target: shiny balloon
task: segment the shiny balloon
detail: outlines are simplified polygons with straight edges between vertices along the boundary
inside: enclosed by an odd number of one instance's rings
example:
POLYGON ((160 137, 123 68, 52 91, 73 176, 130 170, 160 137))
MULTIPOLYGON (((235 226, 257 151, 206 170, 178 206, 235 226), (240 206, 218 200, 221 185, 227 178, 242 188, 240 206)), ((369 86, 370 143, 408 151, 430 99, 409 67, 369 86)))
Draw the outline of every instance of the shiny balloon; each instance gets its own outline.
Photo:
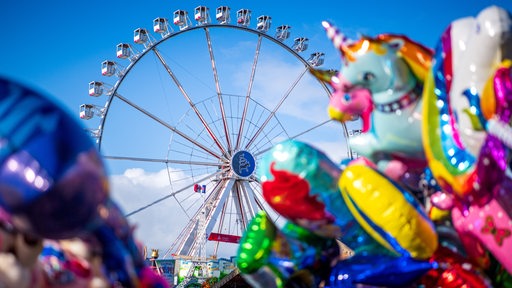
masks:
POLYGON ((479 267, 458 253, 448 248, 441 246, 432 257, 432 261, 438 262, 438 266, 428 271, 417 283, 426 287, 465 288, 485 288, 490 287, 490 280, 485 275, 483 271, 478 268, 479 267))
POLYGON ((400 258, 385 256, 367 256, 355 255, 353 258, 338 262, 332 270, 328 281, 325 286, 327 288, 356 287, 357 284, 374 285, 380 287, 407 287, 419 279, 428 271, 437 267, 437 263, 423 260, 416 260, 409 257, 398 257, 400 258))
MULTIPOLYGON (((328 77, 329 73, 324 71, 312 70, 312 74, 320 80, 329 83, 333 90, 328 109, 330 118, 343 122, 361 117, 363 126, 361 133, 347 139, 352 150, 378 164, 379 169, 387 174, 387 165, 397 157, 413 161, 419 160, 424 162, 424 157, 421 130, 421 100, 422 84, 431 61, 432 51, 428 48, 404 35, 392 34, 382 34, 375 37, 364 35, 360 39, 350 40, 336 27, 326 20, 322 22, 329 38, 340 52, 343 60, 338 74, 328 77)), ((396 165, 388 171, 394 174, 391 178, 396 179, 406 170, 396 165)), ((409 163, 403 163, 402 167, 409 163)))
POLYGON ((69 238, 84 232, 91 226, 96 214, 96 207, 108 197, 108 186, 104 166, 96 148, 91 139, 77 121, 62 109, 40 93, 15 82, 5 79, 0 79, 0 159, 0 205, 13 216, 13 224, 21 231, 45 238, 69 238))
POLYGON ((510 90, 510 72, 502 62, 505 51, 509 51, 512 37, 512 19, 509 12, 500 7, 492 5, 484 9, 475 17, 467 17, 453 21, 443 33, 438 44, 431 72, 425 84, 423 96, 424 100, 423 111, 423 133, 425 152, 431 169, 440 186, 446 191, 452 193, 466 204, 477 201, 482 206, 489 200, 492 183, 499 183, 504 171, 504 154, 503 143, 505 139, 500 137, 503 133, 493 133, 493 123, 509 123, 511 113, 510 108, 512 101, 507 90, 510 90), (485 83, 491 74, 494 84, 485 83), (488 138, 488 134, 494 135, 497 139, 488 138), (501 69, 494 70, 501 65, 501 69))
MULTIPOLYGON (((506 173, 510 147, 506 146, 509 132, 503 131, 499 133, 492 128, 481 143, 479 154, 475 156, 461 142, 459 131, 453 121, 454 115, 449 107, 451 95, 447 93, 448 79, 442 71, 447 67, 443 64, 449 47, 446 38, 450 38, 449 28, 443 35, 436 56, 440 59, 433 66, 433 71, 425 88, 433 93, 425 93, 424 117, 429 116, 424 123, 425 145, 430 167, 436 179, 444 191, 451 192, 454 197, 451 201, 437 201, 441 204, 453 203, 452 215, 453 223, 470 257, 483 267, 487 266, 489 262, 488 252, 492 253, 508 271, 512 272, 512 262, 509 257, 504 256, 512 249, 512 230, 510 213, 505 209, 508 201, 497 201, 508 197, 498 197, 509 180, 506 173), (433 117, 438 112, 440 117, 433 117)), ((500 123, 509 123, 512 117, 512 89, 510 62, 506 61, 490 75, 494 85, 495 103, 495 114, 488 124, 495 122, 500 123)))
MULTIPOLYGON (((390 251, 377 242, 356 220, 349 209, 338 188, 338 181, 342 170, 321 151, 313 146, 297 140, 286 140, 276 145, 261 157, 259 162, 257 174, 262 184, 263 195, 268 203, 279 213, 295 223, 312 231, 316 234, 326 237, 336 238, 341 241, 356 253, 369 254, 379 254, 396 255, 394 251, 390 251)), ((357 161, 366 163, 363 159, 357 161)))
POLYGON ((495 259, 491 257, 491 262, 489 268, 485 271, 487 276, 488 276, 494 288, 495 287, 512 288, 512 275, 495 259))
POLYGON ((244 273, 252 273, 256 271, 266 263, 271 252, 272 245, 277 233, 277 230, 274 224, 269 219, 264 211, 260 211, 250 222, 240 242, 237 254, 237 267, 239 267, 240 271, 244 273))
POLYGON ((150 267, 146 266, 137 242, 133 234, 133 228, 128 221, 120 207, 110 199, 98 206, 98 225, 87 235, 91 236, 87 238, 92 244, 96 244, 96 249, 101 250, 102 262, 103 268, 110 281, 112 286, 120 284, 124 287, 136 287, 167 288, 168 286, 162 276, 155 273, 150 267))
POLYGON ((384 247, 394 252, 398 255, 418 259, 428 259, 437 248, 438 240, 434 225, 426 214, 422 205, 407 191, 395 182, 391 180, 374 168, 359 164, 347 166, 339 180, 340 190, 349 210, 360 225, 375 239, 384 247))

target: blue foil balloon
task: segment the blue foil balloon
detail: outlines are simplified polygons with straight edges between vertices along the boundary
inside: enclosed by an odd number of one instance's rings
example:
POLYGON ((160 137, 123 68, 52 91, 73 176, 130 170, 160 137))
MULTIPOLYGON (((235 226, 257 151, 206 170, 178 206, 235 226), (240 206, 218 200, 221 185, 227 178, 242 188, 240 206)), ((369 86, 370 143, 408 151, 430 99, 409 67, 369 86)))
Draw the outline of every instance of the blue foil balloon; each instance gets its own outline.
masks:
POLYGON ((437 268, 438 264, 435 262, 416 260, 409 257, 399 257, 399 258, 382 255, 356 255, 346 260, 338 262, 331 272, 328 283, 324 286, 327 288, 356 287, 360 284, 370 285, 382 287, 408 287, 423 276, 428 270, 437 268))
POLYGON ((104 166, 94 144, 81 125, 50 100, 36 91, 0 77, 0 205, 12 215, 16 228, 23 232, 44 238, 59 239, 73 237, 95 226, 96 207, 108 198, 108 187, 104 166))

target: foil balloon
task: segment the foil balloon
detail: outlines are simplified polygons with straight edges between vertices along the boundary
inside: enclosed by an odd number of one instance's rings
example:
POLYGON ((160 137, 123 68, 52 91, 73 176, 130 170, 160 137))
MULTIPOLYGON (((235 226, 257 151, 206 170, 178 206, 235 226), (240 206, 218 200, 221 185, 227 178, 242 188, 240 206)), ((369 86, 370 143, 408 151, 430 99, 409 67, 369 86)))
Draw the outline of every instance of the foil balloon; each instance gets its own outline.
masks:
POLYGON ((331 118, 343 122, 354 120, 360 117, 363 125, 362 132, 366 133, 370 128, 371 117, 370 117, 373 110, 373 104, 370 91, 368 89, 361 86, 357 86, 351 87, 350 83, 345 80, 341 75, 337 75, 330 70, 311 69, 310 73, 320 80, 330 84, 333 90, 328 107, 328 113, 331 118))
POLYGON ((449 219, 442 221, 436 221, 435 223, 436 227, 436 231, 438 235, 439 243, 437 251, 438 250, 449 249, 455 253, 461 256, 467 257, 467 253, 457 232, 454 228, 449 219))
MULTIPOLYGON (((452 44, 455 38, 452 34, 457 32, 457 21, 447 28, 441 37, 436 52, 436 60, 425 86, 424 92, 425 104, 423 108, 423 123, 424 145, 429 165, 440 186, 446 191, 454 193, 465 201, 485 201, 489 193, 485 187, 487 183, 496 183, 501 181, 493 177, 502 177, 504 169, 503 158, 504 148, 497 149, 490 158, 495 164, 488 164, 488 160, 481 162, 489 152, 481 150, 484 145, 490 150, 492 146, 501 145, 495 140, 487 137, 485 131, 478 132, 479 127, 484 130, 488 125, 486 117, 482 111, 483 103, 494 102, 498 108, 494 110, 494 114, 501 121, 506 123, 510 115, 507 96, 502 87, 508 80, 501 80, 507 73, 487 69, 486 75, 493 75, 496 83, 493 87, 497 93, 487 93, 479 100, 481 87, 474 87, 470 79, 467 80, 467 88, 463 93, 456 90, 453 81, 462 81, 464 75, 456 65, 453 60, 457 51, 452 44), (452 106, 461 102, 469 102, 471 107, 466 107, 473 122, 479 124, 473 130, 466 128, 458 122, 469 117, 460 113, 452 106), (470 130, 474 132, 473 142, 478 143, 470 147, 464 140, 463 134, 470 130), (485 175, 477 175, 483 173, 479 167, 489 172, 485 175)), ((493 15, 497 13, 481 13, 485 15, 493 15)), ((487 12, 496 11, 495 7, 491 9, 487 12)), ((492 41, 501 41, 505 40, 500 38, 492 41)), ((472 55, 471 59, 480 55, 472 55)), ((489 56, 483 55, 486 60, 489 56)), ((491 104, 485 104, 487 108, 491 104)))
POLYGON ((374 239, 356 220, 352 214, 339 191, 338 180, 341 173, 341 169, 321 151, 306 143, 295 140, 287 140, 276 145, 263 155, 259 161, 257 174, 262 184, 263 195, 265 199, 274 210, 291 221, 306 228, 323 237, 337 238, 357 254, 396 255, 396 253, 385 248, 374 239))
POLYGON ((500 7, 493 5, 482 10, 474 17, 466 17, 452 21, 448 28, 450 36, 443 39, 444 52, 448 53, 444 61, 445 75, 451 79, 447 81, 446 93, 451 95, 449 104, 456 118, 458 136, 465 149, 473 156, 478 156, 486 136, 481 118, 491 118, 493 111, 489 109, 493 100, 482 98, 485 83, 496 67, 505 59, 510 59, 512 28, 512 22, 510 12, 500 7))
POLYGON ((252 287, 293 287, 294 283, 299 283, 303 287, 318 287, 321 282, 325 280, 333 262, 340 256, 340 247, 335 239, 322 238, 299 226, 288 222, 280 231, 268 217, 266 213, 262 210, 252 219, 241 240, 237 255, 237 265, 243 276, 252 287))
POLYGON ((341 193, 349 210, 361 226, 375 239, 386 248, 400 255, 417 259, 427 259, 434 253, 438 244, 438 239, 434 225, 424 211, 420 203, 407 191, 374 168, 359 164, 347 166, 339 180, 339 185, 341 193))
POLYGON ((498 261, 511 273, 512 269, 512 260, 505 254, 512 249, 512 223, 507 211, 503 209, 496 199, 493 199, 482 207, 474 205, 470 207, 472 211, 455 208, 452 212, 453 223, 469 256, 473 258, 481 267, 488 267, 489 261, 487 252, 491 252, 498 261))
POLYGON ((38 287, 42 282, 41 272, 38 266, 38 256, 41 252, 43 248, 43 240, 39 238, 23 234, 18 232, 13 225, 9 214, 0 207, 0 286, 5 287, 38 287))
MULTIPOLYGON (((391 160, 398 156, 407 159, 424 162, 425 158, 422 144, 421 125, 421 114, 423 81, 430 65, 432 51, 420 44, 402 35, 383 34, 373 38, 365 36, 356 41, 348 39, 338 29, 328 22, 322 23, 334 45, 340 52, 343 59, 339 74, 331 78, 329 82, 334 89, 328 110, 331 118, 341 121, 346 121, 352 119, 356 116, 361 116, 363 121, 363 134, 348 138, 352 150, 378 164, 379 170, 384 171, 391 160)), ((322 71, 312 72, 319 79, 325 81, 327 77, 323 76, 322 71)))
POLYGON ((338 263, 332 270, 328 281, 324 287, 334 288, 349 287, 360 287, 359 284, 366 285, 372 285, 372 287, 408 287, 413 284, 430 270, 438 267, 437 263, 426 260, 418 260, 407 257, 373 256, 372 255, 355 255, 354 257, 338 263))
POLYGON ((97 206, 107 198, 108 190, 104 167, 97 151, 90 138, 83 129, 75 120, 47 98, 35 91, 6 79, 0 79, 0 139, 3 144, 0 148, 0 205, 11 214, 18 230, 45 238, 66 238, 75 236, 85 231, 94 220, 97 206))
POLYGON ((425 287, 434 287, 457 288, 461 287, 474 288, 482 288, 491 287, 491 283, 482 270, 476 265, 458 253, 446 247, 440 246, 430 260, 438 264, 436 268, 430 270, 421 277, 421 279, 416 283, 425 287))
POLYGON ((489 252, 499 261, 508 272, 512 272, 512 264, 507 254, 511 248, 511 220, 507 202, 499 201, 499 193, 509 180, 506 174, 510 148, 508 139, 512 139, 508 124, 512 118, 512 87, 510 61, 496 62, 504 51, 510 51, 511 21, 510 14, 499 7, 491 6, 480 13, 478 17, 484 19, 487 26, 482 32, 477 32, 473 29, 466 28, 461 24, 474 23, 467 19, 461 22, 456 21, 450 25, 442 35, 436 50, 435 60, 425 85, 424 95, 425 103, 423 110, 424 123, 423 128, 425 150, 430 168, 437 182, 443 190, 453 195, 452 221, 470 258, 483 267, 489 266, 489 252), (479 47, 460 52, 453 44, 463 32, 478 34, 466 36, 473 42, 465 43, 478 46, 483 36, 488 42, 483 46, 489 49, 483 52, 479 47), (469 103, 465 116, 460 113, 461 103, 469 103), (472 126, 466 129, 463 119, 470 117, 472 126), (468 68, 460 62, 467 58, 472 66, 468 68), (475 70, 466 74, 466 69, 475 70))

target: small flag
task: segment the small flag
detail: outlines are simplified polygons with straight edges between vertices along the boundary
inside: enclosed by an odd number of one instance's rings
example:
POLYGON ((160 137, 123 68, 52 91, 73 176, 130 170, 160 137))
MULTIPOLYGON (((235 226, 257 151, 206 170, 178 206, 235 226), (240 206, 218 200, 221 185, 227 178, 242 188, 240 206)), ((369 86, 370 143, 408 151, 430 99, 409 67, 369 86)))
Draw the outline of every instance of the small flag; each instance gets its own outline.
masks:
POLYGON ((203 193, 203 194, 206 193, 206 185, 194 184, 194 192, 203 193))

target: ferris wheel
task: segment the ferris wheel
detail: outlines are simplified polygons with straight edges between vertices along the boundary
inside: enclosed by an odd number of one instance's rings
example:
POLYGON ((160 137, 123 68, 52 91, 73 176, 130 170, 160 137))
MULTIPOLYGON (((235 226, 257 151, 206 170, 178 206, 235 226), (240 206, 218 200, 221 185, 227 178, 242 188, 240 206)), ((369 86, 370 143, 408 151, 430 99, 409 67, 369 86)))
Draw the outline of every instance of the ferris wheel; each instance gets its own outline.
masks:
POLYGON ((153 20, 152 32, 144 28, 135 28, 132 41, 116 45, 116 60, 106 60, 101 63, 101 73, 107 80, 89 82, 89 95, 106 101, 104 105, 83 103, 80 108, 80 117, 87 120, 94 119, 99 120, 99 125, 89 129, 110 169, 128 176, 143 174, 147 177, 131 186, 143 187, 142 191, 116 191, 115 196, 137 227, 138 235, 150 247, 162 240, 169 244, 164 249, 163 257, 182 255, 203 257, 233 252, 249 221, 261 208, 275 216, 262 197, 261 188, 255 173, 260 156, 282 140, 296 139, 314 144, 337 143, 339 150, 349 155, 346 138, 348 134, 346 127, 329 121, 326 109, 330 93, 327 87, 312 76, 307 70, 323 64, 324 54, 320 52, 308 53, 309 39, 303 36, 290 40, 291 27, 287 25, 278 26, 274 34, 270 36, 271 16, 258 16, 255 28, 251 28, 251 9, 237 9, 235 24, 231 24, 231 8, 223 5, 215 10, 215 21, 211 21, 209 8, 200 5, 194 9, 193 22, 185 9, 173 12, 172 23, 166 18, 160 17, 153 20))

